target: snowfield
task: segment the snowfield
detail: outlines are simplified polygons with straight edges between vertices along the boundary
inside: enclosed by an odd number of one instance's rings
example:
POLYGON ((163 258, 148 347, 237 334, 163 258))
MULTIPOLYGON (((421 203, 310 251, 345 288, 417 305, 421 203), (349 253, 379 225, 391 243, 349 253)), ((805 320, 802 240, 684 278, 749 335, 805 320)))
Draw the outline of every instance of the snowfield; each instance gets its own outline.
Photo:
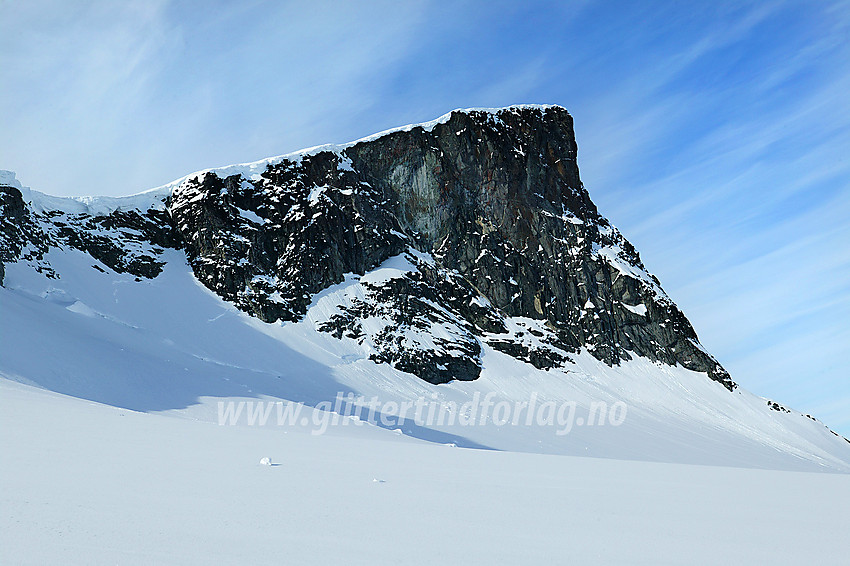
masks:
POLYGON ((231 427, 159 414, 146 414, 93 403, 2 380, 0 384, 1 429, 0 562, 6 564, 427 564, 454 563, 499 564, 575 563, 606 564, 845 564, 848 553, 850 475, 745 469, 453 448, 424 442, 374 427, 342 429, 317 437, 302 429, 231 427), (262 457, 270 457, 272 466, 260 465, 262 457))

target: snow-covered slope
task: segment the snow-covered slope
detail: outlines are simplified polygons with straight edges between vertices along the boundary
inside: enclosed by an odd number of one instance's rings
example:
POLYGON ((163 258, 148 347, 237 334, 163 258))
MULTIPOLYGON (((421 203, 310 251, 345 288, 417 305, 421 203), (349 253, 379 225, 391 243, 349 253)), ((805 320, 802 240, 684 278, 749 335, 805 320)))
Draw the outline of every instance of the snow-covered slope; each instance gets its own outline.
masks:
MULTIPOLYGON (((166 251, 164 271, 154 279, 138 281, 131 275, 93 269, 91 257, 77 250, 52 250, 45 257, 62 278, 55 280, 20 263, 7 266, 5 288, 0 288, 3 314, 0 373, 4 378, 101 403, 144 412, 170 412, 187 417, 218 423, 220 401, 289 401, 315 407, 342 394, 395 403, 423 398, 449 407, 491 394, 491 403, 527 401, 535 394, 539 403, 577 403, 571 429, 563 435, 566 424, 527 422, 523 413, 517 426, 494 424, 492 407, 485 423, 463 424, 416 423, 412 415, 400 426, 394 418, 386 427, 423 440, 492 449, 659 461, 805 470, 850 471, 850 446, 823 425, 796 412, 772 411, 766 401, 738 388, 733 393, 699 373, 637 358, 612 368, 583 352, 563 369, 540 370, 485 345, 482 377, 472 382, 453 382, 437 386, 369 359, 373 345, 350 338, 339 339, 316 328, 330 314, 364 294, 363 283, 403 275, 407 261, 400 257, 362 276, 353 275, 315 297, 302 322, 267 324, 240 311, 198 284, 181 251, 166 251), (588 420, 593 402, 625 403, 628 411, 622 424, 578 425, 578 419, 588 420)), ((265 427, 286 431, 288 423, 278 424, 275 408, 265 427)), ((513 330, 534 328, 535 320, 513 319, 513 330)), ((245 415, 234 424, 249 426, 245 415)))

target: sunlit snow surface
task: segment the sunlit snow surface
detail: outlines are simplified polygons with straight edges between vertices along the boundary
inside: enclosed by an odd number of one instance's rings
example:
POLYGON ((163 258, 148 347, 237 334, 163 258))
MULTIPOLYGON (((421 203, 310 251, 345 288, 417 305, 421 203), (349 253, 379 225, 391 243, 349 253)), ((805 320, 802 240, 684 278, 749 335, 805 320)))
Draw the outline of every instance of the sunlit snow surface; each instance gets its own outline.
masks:
POLYGON ((342 428, 320 437, 299 429, 227 427, 164 415, 139 413, 84 401, 0 380, 0 481, 0 563, 7 564, 611 564, 845 564, 848 551, 850 475, 699 466, 454 448, 420 441, 375 428, 342 428))

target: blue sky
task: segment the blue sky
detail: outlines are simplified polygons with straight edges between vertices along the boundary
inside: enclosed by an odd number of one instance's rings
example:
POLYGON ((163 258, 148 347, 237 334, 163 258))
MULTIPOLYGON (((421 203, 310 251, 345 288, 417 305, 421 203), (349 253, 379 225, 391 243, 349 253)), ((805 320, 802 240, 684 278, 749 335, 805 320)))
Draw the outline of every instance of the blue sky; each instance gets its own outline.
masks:
POLYGON ((349 2, 14 2, 0 0, 0 167, 15 170, 23 184, 54 194, 128 194, 156 186, 198 169, 253 160, 327 142, 343 142, 397 125, 428 120, 455 108, 553 102, 567 107, 575 118, 582 178, 597 206, 639 249, 645 262, 692 321, 703 342, 745 388, 815 415, 850 437, 850 121, 850 2, 349 2))

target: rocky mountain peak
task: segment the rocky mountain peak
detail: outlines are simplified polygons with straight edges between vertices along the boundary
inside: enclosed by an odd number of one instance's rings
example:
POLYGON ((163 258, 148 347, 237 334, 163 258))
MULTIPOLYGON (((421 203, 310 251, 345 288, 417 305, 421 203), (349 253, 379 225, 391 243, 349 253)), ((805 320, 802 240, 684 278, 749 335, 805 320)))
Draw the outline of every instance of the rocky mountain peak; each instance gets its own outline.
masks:
POLYGON ((636 355, 706 373, 729 389, 736 387, 724 369, 702 348, 691 325, 643 265, 635 249, 599 213, 580 181, 572 117, 559 106, 519 106, 501 109, 455 111, 433 122, 400 128, 341 146, 324 146, 246 166, 211 170, 186 177, 159 204, 95 214, 24 211, 26 217, 57 243, 86 251, 112 269, 130 271, 140 277, 157 277, 157 249, 183 248, 197 278, 218 295, 266 322, 293 321, 309 316, 318 329, 361 344, 370 357, 434 383, 478 378, 482 347, 492 347, 541 368, 558 368, 583 347, 610 366, 636 355))

